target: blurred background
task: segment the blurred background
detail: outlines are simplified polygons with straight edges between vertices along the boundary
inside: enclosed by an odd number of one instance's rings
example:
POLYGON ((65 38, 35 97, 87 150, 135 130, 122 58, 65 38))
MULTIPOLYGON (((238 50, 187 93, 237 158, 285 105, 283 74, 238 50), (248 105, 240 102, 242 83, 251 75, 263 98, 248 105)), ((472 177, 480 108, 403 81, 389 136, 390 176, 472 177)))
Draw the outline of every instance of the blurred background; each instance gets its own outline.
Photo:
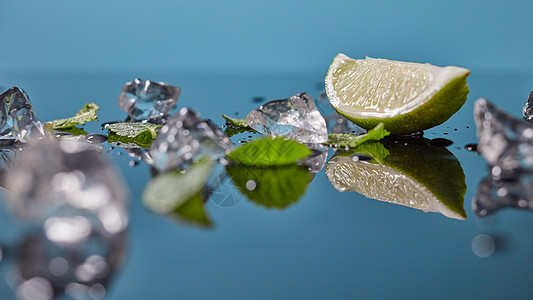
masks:
POLYGON ((225 1, 185 0, 122 1, 96 0, 50 0, 46 1, 12 0, 0 0, 0 34, 3 38, 0 54, 0 72, 33 71, 112 71, 167 70, 173 72, 246 72, 325 71, 338 51, 359 59, 366 56, 467 67, 474 71, 517 72, 529 72, 533 67, 532 1, 523 0, 509 1, 471 1, 453 0, 436 2, 419 0, 349 1, 344 0, 316 1, 275 0, 267 1, 233 0, 225 1))

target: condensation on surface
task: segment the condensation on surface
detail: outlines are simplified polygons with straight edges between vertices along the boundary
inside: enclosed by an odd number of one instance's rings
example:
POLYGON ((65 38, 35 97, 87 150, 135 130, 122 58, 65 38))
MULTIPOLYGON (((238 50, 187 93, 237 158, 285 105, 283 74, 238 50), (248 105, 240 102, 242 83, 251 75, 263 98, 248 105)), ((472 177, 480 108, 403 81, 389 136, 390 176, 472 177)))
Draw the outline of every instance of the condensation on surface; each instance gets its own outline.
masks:
POLYGON ((434 77, 431 71, 418 64, 414 64, 378 59, 367 58, 366 60, 348 61, 332 75, 338 79, 334 82, 337 95, 341 102, 348 106, 356 108, 364 108, 369 111, 379 113, 384 113, 393 111, 413 101, 432 84, 434 77), (351 84, 355 82, 361 84, 351 84))

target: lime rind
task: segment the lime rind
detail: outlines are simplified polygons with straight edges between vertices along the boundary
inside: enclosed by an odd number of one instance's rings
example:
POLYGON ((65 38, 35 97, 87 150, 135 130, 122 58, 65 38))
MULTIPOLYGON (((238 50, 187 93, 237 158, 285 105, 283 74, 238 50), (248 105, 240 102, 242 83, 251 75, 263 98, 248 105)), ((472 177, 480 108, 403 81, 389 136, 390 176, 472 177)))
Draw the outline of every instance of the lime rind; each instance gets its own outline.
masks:
MULTIPOLYGON (((337 112, 363 128, 368 129, 375 127, 379 122, 383 122, 387 130, 394 134, 406 134, 426 130, 444 122, 463 106, 466 101, 469 90, 466 81, 470 70, 457 67, 439 67, 427 64, 410 63, 368 58, 364 60, 354 60, 343 54, 338 54, 335 58, 328 71, 326 78, 326 92, 331 103, 337 112), (401 105, 396 106, 386 103, 387 93, 395 93, 394 89, 400 89, 404 87, 396 85, 394 77, 384 81, 390 85, 388 90, 382 86, 379 87, 381 75, 377 74, 362 79, 349 75, 358 74, 351 69, 358 67, 358 62, 373 61, 384 62, 390 69, 398 68, 400 73, 398 78, 403 78, 401 68, 407 69, 414 76, 419 73, 431 75, 424 76, 430 82, 420 83, 421 92, 416 92, 416 87, 412 89, 409 95, 417 95, 406 100, 395 97, 401 105), (342 81, 355 80, 364 80, 360 83, 368 90, 364 94, 372 96, 384 103, 369 103, 375 100, 359 101, 366 105, 361 108, 357 106, 357 99, 353 100, 347 99, 353 89, 347 86, 347 81, 340 85, 335 83, 337 78, 342 81), (372 83, 372 77, 376 77, 372 83)), ((402 84, 408 84, 407 80, 402 84)))

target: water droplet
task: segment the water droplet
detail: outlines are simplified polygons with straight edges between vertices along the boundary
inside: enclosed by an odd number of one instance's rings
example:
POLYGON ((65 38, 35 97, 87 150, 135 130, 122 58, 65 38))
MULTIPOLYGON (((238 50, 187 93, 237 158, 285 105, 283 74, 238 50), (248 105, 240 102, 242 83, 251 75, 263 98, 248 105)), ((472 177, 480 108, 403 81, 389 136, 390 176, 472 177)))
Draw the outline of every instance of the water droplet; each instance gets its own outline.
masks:
POLYGON ((265 98, 260 96, 257 96, 252 98, 252 102, 257 103, 263 103, 265 102, 265 98))
POLYGON ((255 190, 255 189, 257 186, 257 185, 256 181, 252 180, 248 180, 246 183, 246 189, 250 191, 255 190))
POLYGON ((494 252, 496 248, 496 244, 494 239, 490 236, 486 234, 478 234, 472 241, 472 249, 473 253, 479 257, 485 258, 491 256, 494 252))
POLYGON ((443 138, 436 138, 431 140, 430 139, 429 143, 434 146, 441 147, 447 147, 453 144, 453 141, 443 138))
POLYGON ((130 167, 133 167, 138 165, 139 163, 139 162, 134 160, 130 160, 128 164, 130 167))
POLYGON ((477 144, 468 144, 464 146, 467 151, 471 151, 476 152, 477 150, 477 144))
POLYGON ((95 144, 102 143, 106 141, 107 139, 107 137, 103 135, 99 134, 90 134, 85 138, 88 143, 95 144))
POLYGON ((56 135, 55 136, 59 138, 60 137, 64 136, 71 135, 70 133, 62 132, 58 132, 54 134, 56 135))

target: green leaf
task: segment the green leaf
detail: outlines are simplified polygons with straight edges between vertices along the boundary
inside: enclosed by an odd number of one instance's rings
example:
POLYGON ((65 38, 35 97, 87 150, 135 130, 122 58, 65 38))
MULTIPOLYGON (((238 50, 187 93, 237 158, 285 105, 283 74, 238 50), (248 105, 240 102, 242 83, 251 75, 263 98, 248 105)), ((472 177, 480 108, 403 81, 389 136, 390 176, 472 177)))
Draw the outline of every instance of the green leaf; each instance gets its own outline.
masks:
POLYGON ((290 165, 269 168, 248 167, 237 165, 231 165, 226 168, 228 174, 231 178, 237 188, 250 200, 264 207, 282 209, 298 201, 300 197, 304 195, 308 184, 311 180, 311 175, 308 170, 295 164, 290 165))
POLYGON ((227 129, 225 130, 225 134, 229 137, 244 132, 256 132, 256 130, 255 130, 248 126, 248 125, 245 118, 243 119, 235 119, 222 114, 222 116, 226 121, 226 125, 227 129))
POLYGON ((204 190, 202 190, 190 198, 175 210, 173 214, 182 220, 199 225, 209 227, 213 225, 211 220, 206 212, 205 207, 206 195, 204 190))
POLYGON ((249 127, 246 121, 246 118, 240 119, 238 119, 232 118, 223 114, 222 113, 222 117, 226 120, 227 124, 236 127, 249 127))
POLYGON ((86 135, 90 134, 88 133, 84 130, 78 127, 74 127, 76 126, 69 128, 56 129, 56 131, 70 133, 70 134, 75 136, 82 135, 86 135))
POLYGON ((96 104, 91 102, 86 104, 76 113, 74 117, 46 122, 52 124, 53 128, 57 130, 58 129, 63 129, 70 128, 76 125, 80 125, 92 121, 97 121, 98 119, 96 112, 99 110, 99 106, 96 104))
POLYGON ((156 124, 136 122, 125 122, 121 123, 116 123, 110 124, 105 127, 109 131, 108 136, 108 142, 113 143, 133 143, 137 145, 142 148, 148 148, 157 136, 156 130, 161 128, 161 126, 156 124))
POLYGON ((351 134, 344 134, 332 133, 328 135, 328 141, 323 144, 334 145, 337 147, 345 147, 347 146, 353 148, 358 146, 367 141, 372 140, 380 140, 389 135, 390 134, 384 127, 384 123, 379 123, 376 127, 370 130, 366 134, 358 135, 358 136, 351 134))
POLYGON ((183 220, 206 226, 211 225, 211 222, 205 211, 204 204, 205 196, 204 189, 209 175, 213 167, 213 162, 209 161, 203 161, 192 165, 186 172, 175 170, 159 175, 148 183, 143 193, 143 203, 149 209, 157 213, 164 214, 173 214, 183 220))
POLYGON ((236 163, 244 165, 264 167, 273 166, 281 166, 291 164, 310 155, 311 151, 308 147, 298 142, 279 137, 280 138, 273 138, 267 137, 252 141, 239 147, 227 155, 229 159, 236 163))

